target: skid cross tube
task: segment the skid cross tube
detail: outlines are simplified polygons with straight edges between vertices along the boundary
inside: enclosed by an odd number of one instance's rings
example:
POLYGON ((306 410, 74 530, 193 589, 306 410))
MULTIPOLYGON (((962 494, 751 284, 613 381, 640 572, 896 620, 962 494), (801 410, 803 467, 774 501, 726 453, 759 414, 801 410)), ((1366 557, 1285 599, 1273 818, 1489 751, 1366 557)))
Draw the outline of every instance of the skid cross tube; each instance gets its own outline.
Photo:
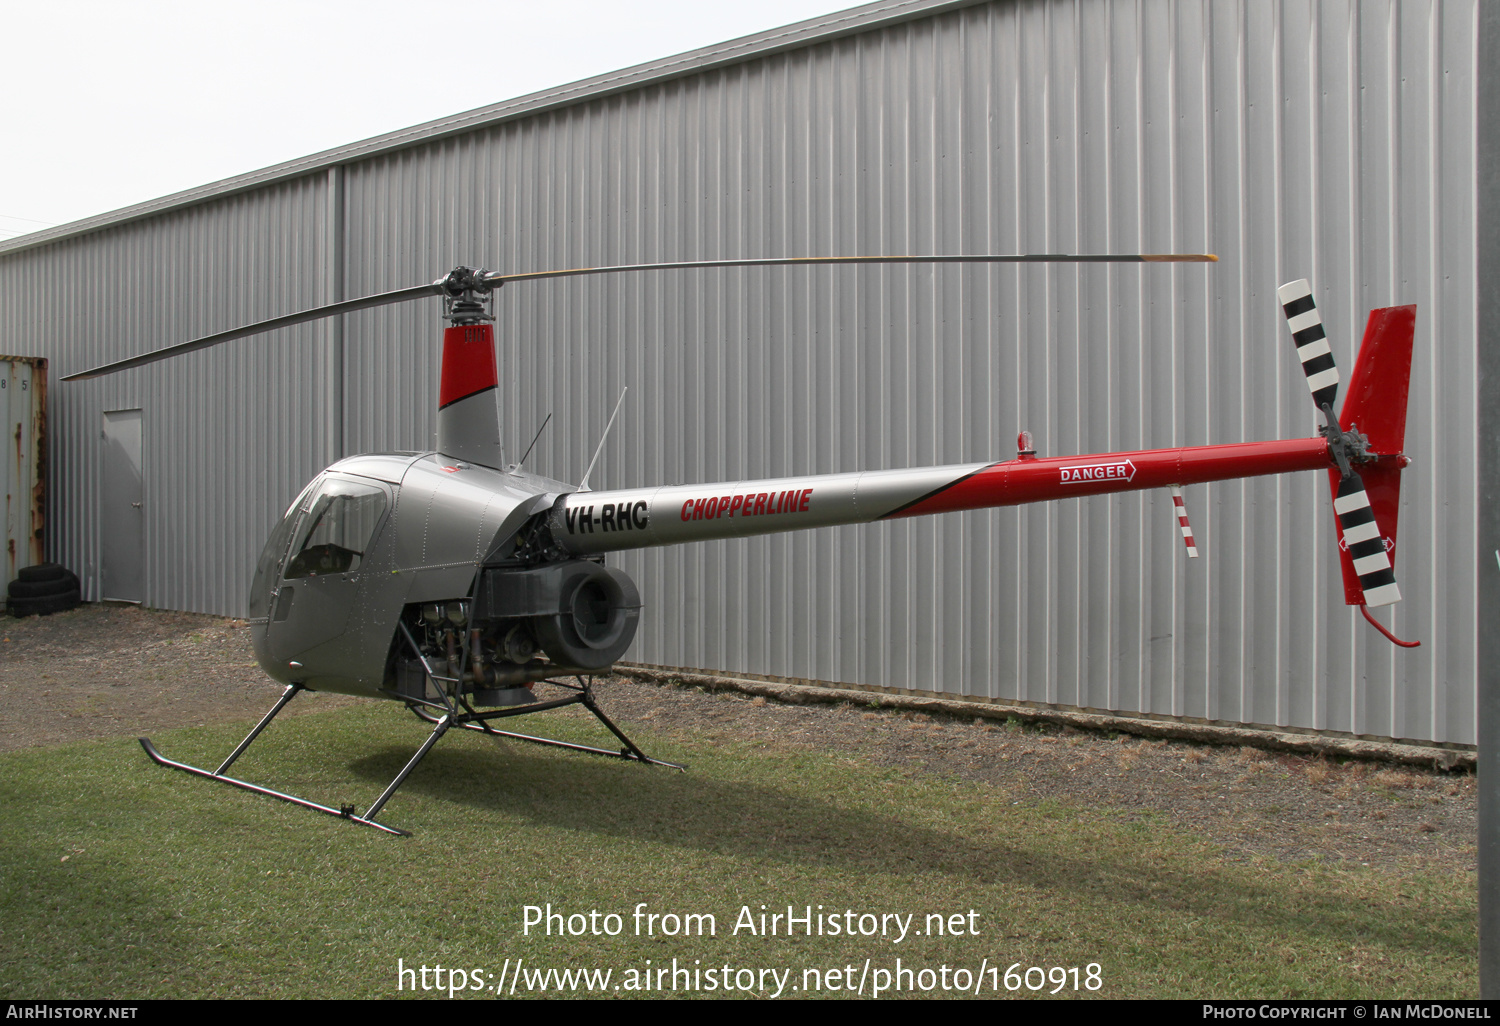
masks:
MULTIPOLYGON (((574 693, 567 697, 488 711, 476 711, 462 692, 460 682, 451 677, 438 675, 405 622, 398 624, 400 636, 422 665, 427 677, 442 698, 443 706, 423 697, 401 695, 414 715, 425 722, 437 725, 437 737, 453 726, 499 737, 682 770, 687 768, 683 765, 650 758, 603 713, 594 700, 592 689, 592 677, 577 676, 578 684, 569 684, 559 680, 546 680, 549 684, 574 693), (581 703, 625 746, 618 751, 494 729, 487 721, 555 709, 581 703), (452 696, 444 689, 443 682, 455 685, 452 696), (446 715, 439 716, 433 710, 446 709, 446 715)), ((394 697, 400 693, 381 689, 394 697)), ((374 806, 379 809, 386 796, 374 806)), ((425 746, 413 763, 425 753, 425 746)))
POLYGON ((287 686, 279 700, 264 716, 246 737, 219 766, 211 776, 222 776, 235 761, 240 756, 271 721, 304 687, 299 684, 292 684, 287 686))
POLYGON ((433 732, 366 813, 366 817, 374 817, 401 785, 416 766, 447 731, 451 725, 451 716, 445 715, 438 722, 433 732))
POLYGON ((408 706, 419 719, 433 724, 452 719, 450 725, 483 733, 488 736, 504 738, 681 770, 687 769, 684 765, 649 757, 603 713, 594 700, 590 684, 571 685, 558 681, 546 682, 576 693, 568 697, 491 711, 477 712, 462 699, 466 713, 455 717, 438 717, 428 710, 434 703, 408 700, 408 706), (568 706, 582 704, 625 746, 619 751, 495 729, 488 720, 524 715, 568 706))

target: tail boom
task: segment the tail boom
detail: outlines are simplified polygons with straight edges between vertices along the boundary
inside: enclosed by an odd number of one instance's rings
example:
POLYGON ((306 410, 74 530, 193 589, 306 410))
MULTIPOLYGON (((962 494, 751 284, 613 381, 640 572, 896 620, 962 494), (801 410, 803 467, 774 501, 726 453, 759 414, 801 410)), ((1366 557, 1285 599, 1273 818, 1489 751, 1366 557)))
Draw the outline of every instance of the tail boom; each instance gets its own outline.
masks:
POLYGON ((1032 457, 994 463, 654 488, 571 493, 557 500, 548 520, 554 538, 570 553, 583 554, 902 518, 1068 498, 1326 468, 1330 465, 1328 442, 1320 438, 1037 459, 1032 457))

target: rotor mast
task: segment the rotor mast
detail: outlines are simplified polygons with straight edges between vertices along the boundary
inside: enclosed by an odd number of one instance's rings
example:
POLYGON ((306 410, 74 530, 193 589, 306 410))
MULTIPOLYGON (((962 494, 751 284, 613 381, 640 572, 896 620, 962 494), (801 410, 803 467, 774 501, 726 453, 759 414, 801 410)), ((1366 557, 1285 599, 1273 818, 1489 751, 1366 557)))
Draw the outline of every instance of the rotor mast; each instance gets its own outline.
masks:
POLYGON ((444 332, 436 446, 440 453, 452 459, 499 469, 503 467, 498 400, 498 374, 492 316, 490 309, 492 290, 504 283, 491 281, 487 270, 460 266, 433 284, 441 293, 449 326, 444 332))

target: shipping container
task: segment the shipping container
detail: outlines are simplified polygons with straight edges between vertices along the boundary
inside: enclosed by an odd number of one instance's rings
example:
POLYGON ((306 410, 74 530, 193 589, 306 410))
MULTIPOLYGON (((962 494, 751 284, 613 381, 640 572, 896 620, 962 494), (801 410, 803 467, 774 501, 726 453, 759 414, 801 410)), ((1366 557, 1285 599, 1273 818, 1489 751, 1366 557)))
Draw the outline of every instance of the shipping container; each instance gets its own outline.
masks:
POLYGON ((4 552, 0 557, 4 583, 14 579, 19 569, 44 562, 45 545, 46 477, 46 393, 47 359, 35 357, 0 356, 0 423, 4 428, 4 444, 0 446, 0 482, 4 491, 4 552))

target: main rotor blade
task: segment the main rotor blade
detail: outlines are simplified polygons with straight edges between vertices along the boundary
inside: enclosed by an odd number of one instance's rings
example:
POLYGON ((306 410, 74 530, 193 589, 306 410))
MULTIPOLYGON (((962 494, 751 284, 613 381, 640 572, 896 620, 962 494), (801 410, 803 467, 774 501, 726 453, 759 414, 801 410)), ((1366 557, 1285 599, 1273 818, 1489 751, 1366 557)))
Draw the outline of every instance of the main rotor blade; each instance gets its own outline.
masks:
POLYGON ((485 276, 485 281, 495 284, 517 281, 635 271, 677 269, 758 267, 765 266, 944 263, 1108 263, 1185 262, 1218 262, 1214 254, 1023 254, 1019 255, 907 255, 713 260, 606 266, 508 274, 496 272, 485 276))
MULTIPOLYGON (((943 263, 1135 263, 1158 262, 1217 262, 1217 256, 1210 254, 1027 254, 1023 255, 937 255, 745 259, 606 266, 508 274, 487 272, 481 280, 490 286, 500 286, 507 282, 647 270, 751 267, 764 266, 943 263)), ((84 380, 134 368, 237 339, 330 316, 442 294, 452 275, 437 282, 332 304, 247 325, 62 377, 64 381, 84 380)))
POLYGON ((67 381, 90 379, 145 365, 255 334, 340 314, 441 294, 441 290, 435 283, 422 285, 341 302, 267 320, 221 332, 124 360, 65 376, 60 380, 67 381))

